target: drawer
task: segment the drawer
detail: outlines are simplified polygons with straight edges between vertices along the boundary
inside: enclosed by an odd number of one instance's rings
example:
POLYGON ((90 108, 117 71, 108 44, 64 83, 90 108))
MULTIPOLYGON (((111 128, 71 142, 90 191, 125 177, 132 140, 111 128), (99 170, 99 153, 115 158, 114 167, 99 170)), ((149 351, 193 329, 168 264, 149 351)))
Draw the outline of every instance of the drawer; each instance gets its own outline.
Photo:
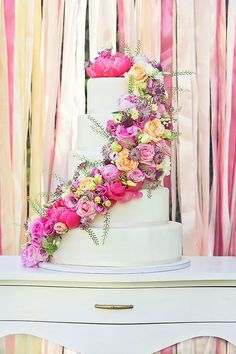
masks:
POLYGON ((229 322, 236 321, 236 288, 230 287, 202 287, 180 288, 138 288, 120 289, 51 287, 23 286, 0 286, 0 320, 24 320, 87 323, 114 323, 119 324, 126 323, 159 323, 224 321, 229 322), (112 305, 107 307, 103 305, 112 305), (94 307, 98 305, 99 308, 94 307))

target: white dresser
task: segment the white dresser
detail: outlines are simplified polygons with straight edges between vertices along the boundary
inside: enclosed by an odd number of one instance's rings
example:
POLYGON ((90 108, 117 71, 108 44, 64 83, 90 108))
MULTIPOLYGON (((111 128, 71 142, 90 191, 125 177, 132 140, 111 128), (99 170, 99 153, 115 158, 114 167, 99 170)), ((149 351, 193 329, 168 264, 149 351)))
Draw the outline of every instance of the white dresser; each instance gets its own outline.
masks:
POLYGON ((83 354, 150 354, 187 339, 199 336, 214 336, 222 338, 236 345, 236 257, 191 257, 191 267, 182 270, 145 274, 85 274, 58 272, 41 269, 28 269, 22 268, 18 257, 9 257, 1 256, 0 261, 0 337, 10 334, 30 334, 47 339, 83 354))

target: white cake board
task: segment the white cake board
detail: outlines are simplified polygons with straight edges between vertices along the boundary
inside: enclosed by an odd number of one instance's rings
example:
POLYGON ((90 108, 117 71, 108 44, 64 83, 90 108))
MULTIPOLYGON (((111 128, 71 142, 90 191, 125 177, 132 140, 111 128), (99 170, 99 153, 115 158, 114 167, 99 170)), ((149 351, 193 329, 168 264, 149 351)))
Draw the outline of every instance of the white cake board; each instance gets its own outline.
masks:
POLYGON ((96 266, 82 266, 66 265, 50 263, 40 263, 39 267, 45 269, 55 271, 75 273, 86 274, 134 274, 153 273, 171 271, 183 269, 189 267, 191 263, 189 259, 184 258, 181 261, 174 263, 159 265, 144 266, 124 267, 96 266))

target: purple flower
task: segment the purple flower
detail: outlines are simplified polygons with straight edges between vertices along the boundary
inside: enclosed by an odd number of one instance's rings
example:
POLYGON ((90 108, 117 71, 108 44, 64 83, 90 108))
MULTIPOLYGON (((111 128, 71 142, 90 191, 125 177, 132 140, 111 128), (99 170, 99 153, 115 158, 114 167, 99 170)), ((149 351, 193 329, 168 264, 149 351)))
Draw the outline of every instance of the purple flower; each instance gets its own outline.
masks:
POLYGON ((101 204, 95 203, 95 209, 98 214, 102 214, 103 215, 107 213, 107 207, 101 204))
POLYGON ((140 157, 140 152, 138 148, 132 148, 134 149, 130 150, 129 157, 131 160, 138 161, 140 157))
POLYGON ((159 179, 163 174, 163 170, 161 169, 160 169, 156 171, 156 179, 159 179))
POLYGON ((154 162, 158 164, 160 164, 163 160, 165 156, 162 152, 159 152, 155 154, 154 158, 154 162))
POLYGON ((117 167, 112 164, 109 164, 104 167, 103 168, 101 172, 102 173, 102 177, 103 177, 105 181, 110 181, 114 179, 118 178, 119 174, 119 171, 117 167))
POLYGON ((107 132, 108 132, 114 136, 116 136, 116 131, 118 124, 118 123, 112 120, 109 120, 108 119, 106 128, 107 132))
POLYGON ((124 111, 128 109, 134 108, 135 107, 137 102, 138 102, 138 99, 136 95, 129 94, 125 94, 125 95, 120 96, 119 101, 119 110, 124 111))
POLYGON ((37 218, 37 219, 33 221, 33 222, 29 227, 29 231, 31 235, 35 237, 39 237, 39 238, 44 236, 45 235, 44 230, 44 226, 43 219, 41 218, 37 218))
POLYGON ((67 208, 74 210, 76 210, 78 206, 78 204, 80 197, 77 195, 72 193, 68 195, 67 195, 65 199, 65 204, 67 208))
POLYGON ((99 196, 101 197, 107 193, 107 187, 105 185, 101 185, 97 184, 96 186, 96 190, 94 191, 93 192, 95 196, 99 196))
POLYGON ((21 257, 22 262, 23 266, 28 267, 38 267, 39 262, 43 262, 47 261, 48 257, 47 253, 46 252, 42 247, 32 244, 31 244, 27 246, 26 246, 23 251, 21 257))
POLYGON ((93 177, 97 174, 101 174, 101 170, 95 167, 93 168, 92 169, 90 173, 90 176, 93 177))

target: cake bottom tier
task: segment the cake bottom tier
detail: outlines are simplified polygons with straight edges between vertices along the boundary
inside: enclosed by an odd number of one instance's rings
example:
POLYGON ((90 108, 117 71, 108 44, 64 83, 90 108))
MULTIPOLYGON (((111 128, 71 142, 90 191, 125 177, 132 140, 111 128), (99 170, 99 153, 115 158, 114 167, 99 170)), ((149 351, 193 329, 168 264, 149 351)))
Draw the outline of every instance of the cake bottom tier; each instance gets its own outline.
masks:
MULTIPOLYGON (((110 228, 108 237, 104 244, 96 245, 92 240, 86 231, 79 229, 70 230, 63 238, 60 246, 51 259, 51 263, 70 265, 126 267, 129 266, 144 266, 173 263, 181 260, 182 252, 182 227, 180 223, 173 222, 166 223, 134 228, 110 228)), ((102 239, 102 228, 92 228, 96 235, 102 239)))

